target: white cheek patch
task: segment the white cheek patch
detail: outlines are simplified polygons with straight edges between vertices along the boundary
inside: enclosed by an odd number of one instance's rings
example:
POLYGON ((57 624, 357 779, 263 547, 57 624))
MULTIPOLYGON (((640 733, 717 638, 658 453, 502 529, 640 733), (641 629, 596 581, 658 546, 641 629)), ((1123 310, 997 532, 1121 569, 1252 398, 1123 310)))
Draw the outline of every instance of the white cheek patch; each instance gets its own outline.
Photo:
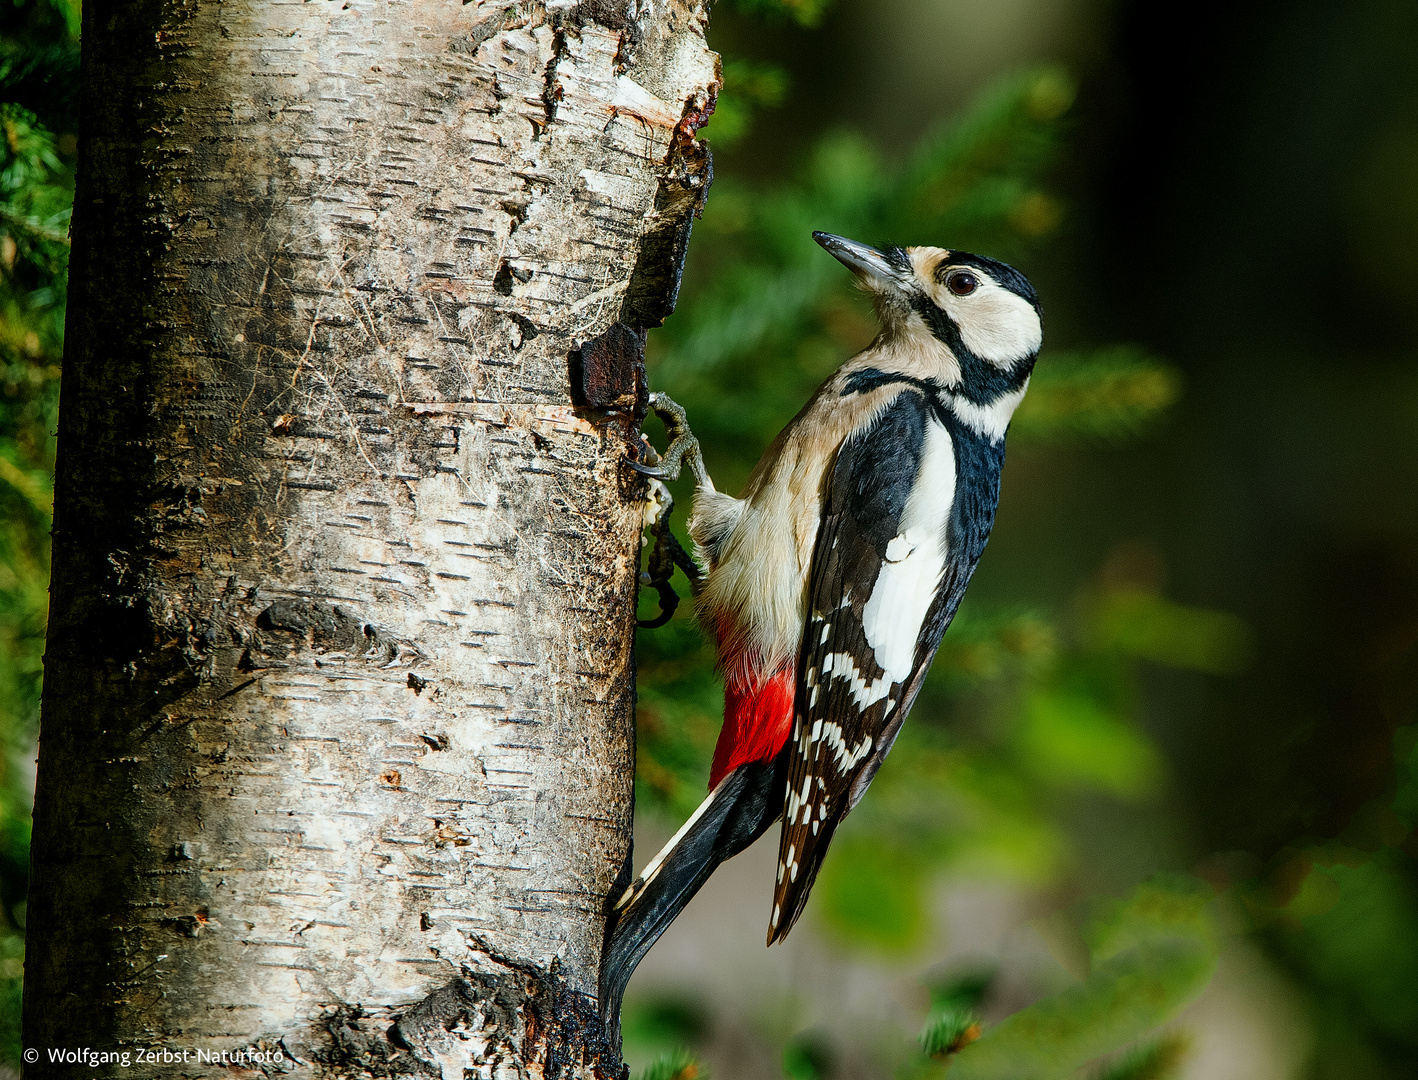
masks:
POLYGON ((965 297, 957 297, 942 288, 937 300, 959 327, 963 343, 970 352, 981 359, 1001 367, 1007 367, 1038 352, 1042 342, 1042 326, 1038 314, 1028 301, 979 274, 980 285, 975 292, 965 297))
POLYGON ((865 635, 888 682, 907 682, 913 668, 919 634, 945 566, 946 524, 955 493, 956 465, 952 440, 946 429, 933 419, 927 425, 919 474, 899 522, 900 533, 887 545, 887 560, 882 564, 862 616, 865 635))

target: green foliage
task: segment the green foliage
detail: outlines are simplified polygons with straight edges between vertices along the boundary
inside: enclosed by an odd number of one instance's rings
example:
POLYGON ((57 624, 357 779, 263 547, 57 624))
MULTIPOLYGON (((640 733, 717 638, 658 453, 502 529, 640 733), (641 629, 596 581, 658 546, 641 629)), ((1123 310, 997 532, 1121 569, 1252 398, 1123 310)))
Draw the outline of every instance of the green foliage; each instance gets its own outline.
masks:
POLYGON ((1012 440, 1055 439, 1077 436, 1116 440, 1136 436, 1181 396, 1180 377, 1168 365, 1132 346, 1117 346, 1088 352, 1048 353, 1037 367, 1026 396, 1015 415, 1011 428, 1012 440))
POLYGON ((709 1019, 701 1003, 691 996, 633 996, 622 1009, 622 1041, 627 1062, 631 1064, 644 1063, 644 1069, 635 1070, 638 1080, 694 1080, 708 1075, 691 1051, 701 1044, 709 1029, 709 1019))
MULTIPOLYGON (((1097 903, 1083 933, 1089 948, 1090 971, 1081 981, 1010 1016, 982 1034, 972 1011, 979 1002, 989 981, 976 974, 932 990, 932 1010, 921 1036, 921 1053, 901 1074, 911 1080, 930 1080, 945 1075, 954 1080, 1061 1080, 1148 1034, 1202 990, 1216 962, 1217 948, 1211 889, 1185 876, 1159 876, 1137 887, 1127 898, 1097 903)), ((1176 1074, 1191 1044, 1184 1034, 1169 1033, 1133 1046, 1087 1074, 1095 1080, 1168 1080, 1176 1074)))
MULTIPOLYGON (((48 534, 52 505, 53 431, 57 406, 58 364, 62 352, 68 217, 72 200, 72 178, 55 151, 53 136, 38 125, 33 114, 14 105, 0 105, 0 372, 4 393, 0 401, 0 509, 7 525, 0 533, 0 743, 12 757, 35 736, 48 587, 48 534)), ((0 862, 20 857, 27 842, 28 807, 11 782, 0 805, 0 828, 8 842, 0 862)))
POLYGON ((627 1045, 643 1046, 692 1044, 704 1036, 708 1021, 695 1001, 673 998, 659 998, 628 1003, 622 1014, 622 1038, 627 1045))
POLYGON ((833 1073, 833 1055, 829 1045, 819 1032, 810 1031, 799 1034, 785 1044, 782 1057, 782 1069, 787 1080, 824 1080, 833 1073))
POLYGON ((945 1057, 955 1053, 980 1037, 981 1025, 975 1011, 981 1003, 993 973, 980 971, 966 973, 931 988, 931 1009, 919 1038, 921 1052, 930 1058, 945 1057))
MULTIPOLYGON (((1381 857, 1365 859, 1352 866, 1340 860, 1327 865, 1317 862, 1296 902, 1296 908, 1310 907, 1310 912, 1299 916, 1300 926, 1289 944, 1321 985, 1341 992, 1378 1032, 1418 1050, 1418 891, 1404 862, 1390 850, 1381 857)), ((1332 857, 1343 858, 1345 853, 1337 852, 1332 857)))
MULTIPOLYGON (((771 192, 753 192, 725 176, 717 184, 699 225, 682 307, 656 338, 657 377, 671 395, 686 393, 686 384, 755 350, 781 351, 820 335, 829 354, 797 375, 812 384, 864 342, 849 339, 870 333, 859 304, 837 311, 852 293, 851 279, 811 241, 812 230, 825 230, 863 239, 894 238, 916 243, 947 242, 960 248, 980 244, 1008 257, 1058 224, 1058 202, 1040 190, 1040 179, 1062 135, 1060 119, 1072 102, 1073 83, 1058 69, 1042 69, 1010 79, 979 102, 964 118, 928 137, 906 162, 891 168, 861 138, 842 132, 819 143, 796 182, 771 192)), ((800 380, 785 380, 781 359, 761 378, 754 380, 754 392, 789 381, 777 393, 788 399, 804 396, 800 380)))
POLYGON ((637 750, 636 795, 639 804, 656 807, 681 820, 688 817, 706 794, 707 767, 722 718, 722 688, 714 672, 713 650, 696 625, 688 617, 677 617, 661 629, 637 635, 637 750))
POLYGON ((787 93, 789 82, 787 73, 780 67, 746 59, 725 60, 722 67, 723 84, 710 123, 712 130, 712 147, 719 148, 730 145, 745 136, 751 127, 754 113, 760 109, 780 105, 787 93))
POLYGON ((709 1080, 709 1073, 702 1068, 692 1055, 681 1048, 663 1055, 636 1076, 636 1080, 709 1080))
POLYGON ((1089 787, 1127 799, 1139 799, 1156 790, 1163 773, 1162 761, 1148 739, 1124 715, 1101 701, 1088 680, 1076 677, 1090 672, 1064 668, 1055 684, 1041 684, 1028 695, 1023 704, 1018 740, 1021 760, 1041 782, 1079 787, 1089 787))
POLYGON ((1123 1053, 1114 1061, 1092 1074, 1092 1080, 1173 1080, 1178 1076, 1191 1048, 1191 1039, 1184 1033, 1174 1032, 1123 1053))
POLYGON ((1092 632, 1099 647, 1119 655, 1136 657, 1191 670, 1216 674, 1235 674, 1249 665, 1253 650, 1252 633, 1244 621, 1228 613, 1176 604, 1144 588, 1122 587, 1098 595, 1091 611, 1092 632))
POLYGON ((979 1037, 980 1023, 971 1011, 950 1010, 933 1014, 928 1019, 923 1029, 919 1040, 922 1051, 931 1056, 944 1056, 955 1053, 979 1037))
POLYGON ((1124 900, 1101 904, 1087 929, 1091 966, 1087 979, 1008 1017, 955 1055, 949 1073, 951 1080, 1062 1080, 1082 1066, 1131 1042, 1166 1020, 1203 989, 1215 965, 1217 951, 1210 890, 1192 879, 1152 878, 1124 900))
POLYGON ((920 941, 928 927, 924 896, 934 862, 915 840, 901 840, 873 832, 844 835, 833 847, 832 873, 823 876, 818 888, 822 890, 820 916, 840 936, 856 944, 885 953, 906 953, 920 941))
POLYGON ((772 21, 791 20, 807 28, 817 25, 826 11, 830 7, 832 0, 735 0, 735 5, 740 11, 766 18, 772 21))
POLYGON ((1396 784, 1391 801, 1370 803, 1356 811, 1342 835, 1332 842, 1302 846, 1281 856, 1265 880, 1248 882, 1241 891, 1251 915, 1294 974, 1309 988, 1319 1029, 1314 1067, 1315 1076, 1335 1078, 1358 1074, 1356 1063, 1398 1053, 1404 1061, 1418 1058, 1418 884, 1412 870, 1413 827, 1418 814, 1418 723, 1400 727, 1395 736, 1396 784))
POLYGON ((24 941, 19 935, 7 935, 0 938, 0 1060, 12 1066, 18 1066, 22 1049, 21 1034, 21 1008, 23 984, 24 941))
POLYGON ((32 111, 12 101, 20 95, 59 119, 72 118, 79 12, 78 0, 19 0, 0 16, 0 103, 0 140, 0 516, 0 802, 0 1062, 18 1068, 20 1051, 20 1008, 24 949, 21 935, 29 860, 30 802, 22 763, 36 736, 47 606, 54 442, 67 281, 68 229, 73 190, 72 136, 57 137, 32 111))

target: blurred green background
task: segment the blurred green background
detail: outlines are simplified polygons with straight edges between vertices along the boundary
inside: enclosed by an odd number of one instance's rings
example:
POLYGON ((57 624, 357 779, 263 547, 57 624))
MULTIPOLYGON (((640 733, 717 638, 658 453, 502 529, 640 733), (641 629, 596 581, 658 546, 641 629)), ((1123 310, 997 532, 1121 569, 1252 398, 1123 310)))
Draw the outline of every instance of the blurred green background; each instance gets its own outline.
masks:
MULTIPOLYGON (((866 240, 964 247, 1012 261, 1031 276, 1045 302, 1046 349, 1012 431, 995 536, 898 747, 836 841, 804 923, 781 957, 732 952, 738 934, 758 942, 768 888, 727 866, 642 966, 628 997, 627 1046, 637 1064, 680 1049, 657 1067, 741 1077, 992 1076, 1397 1078, 1418 1076, 1418 182, 1418 6, 1393 2, 1237 4, 1206 10, 1092 0, 834 0, 815 3, 727 0, 716 8, 710 42, 725 55, 725 93, 708 128, 718 177, 693 239, 680 310, 650 341, 651 383, 685 404, 719 487, 735 491, 765 446, 823 377, 873 336, 870 309, 808 235, 819 228, 866 240), (1171 906, 1194 921, 1138 922, 1133 952, 1110 953, 1091 928, 1108 902, 1133 912, 1171 906)), ((700 801, 721 703, 708 649, 690 620, 640 634, 640 860, 700 801)))
POLYGON ((69 222, 78 122, 78 0, 25 0, 0 6, 0 514, 4 514, 0 532, 0 1067, 15 1069, 19 1064, 24 911, 27 886, 34 761, 47 603, 54 436, 62 346, 69 222))
MULTIPOLYGON (((803 924, 784 948, 761 950, 771 858, 759 884, 751 851, 725 868, 643 965, 627 998, 627 1053, 645 1077, 1057 1077, 1361 1080, 1418 1077, 1418 136, 1418 6, 1398 0, 1263 2, 1179 8, 1128 0, 719 0, 709 40, 725 57, 723 96, 707 129, 718 176, 694 236, 678 314, 650 338, 651 383, 686 404, 718 486, 732 491, 815 385, 875 333, 868 305, 808 234, 822 228, 863 240, 963 247, 1012 261, 1032 278, 1046 305, 1046 352, 1013 429, 996 534, 897 749, 835 843, 803 924)), ((46 600, 50 485, 77 114, 77 3, 17 0, 0 8, 0 736, 0 1060, 16 1063, 29 800, 46 600)), ((685 605, 669 626, 640 634, 640 861, 701 799, 721 704, 711 656, 685 605)))

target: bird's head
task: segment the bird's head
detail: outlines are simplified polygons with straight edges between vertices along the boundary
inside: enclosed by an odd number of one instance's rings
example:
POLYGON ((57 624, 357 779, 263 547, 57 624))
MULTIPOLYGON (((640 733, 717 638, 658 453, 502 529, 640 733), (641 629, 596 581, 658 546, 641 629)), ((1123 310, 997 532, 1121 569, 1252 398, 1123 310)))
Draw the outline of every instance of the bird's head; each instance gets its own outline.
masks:
POLYGON ((1041 307, 1036 293, 1024 275, 1006 264, 967 252, 930 247, 876 247, 817 231, 813 238, 854 273, 874 297, 886 343, 927 351, 943 346, 959 375, 947 379, 954 390, 980 405, 1022 388, 1032 369, 1042 341, 1041 307))

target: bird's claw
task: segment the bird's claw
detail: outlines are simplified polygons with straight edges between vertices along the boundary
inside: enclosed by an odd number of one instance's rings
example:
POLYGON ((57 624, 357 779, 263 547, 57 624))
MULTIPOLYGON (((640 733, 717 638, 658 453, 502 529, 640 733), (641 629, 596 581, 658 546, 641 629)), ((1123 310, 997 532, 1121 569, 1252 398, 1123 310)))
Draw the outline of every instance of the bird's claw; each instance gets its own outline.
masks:
POLYGON ((673 498, 667 488, 660 481, 653 481, 650 502, 654 503, 655 511, 648 515, 647 526, 654 540, 647 563, 647 570, 641 577, 642 584, 655 589, 659 596, 660 612, 654 619, 638 620, 638 625, 645 628, 656 628, 668 622, 677 608, 681 599, 670 583, 677 566, 683 570, 696 591, 702 581, 702 575, 698 567, 676 538, 670 527, 670 516, 674 505, 673 498))
POLYGON ((660 612, 655 618, 639 621, 638 625, 648 628, 662 627, 671 618, 681 599, 670 584, 677 566, 690 578, 692 588, 697 590, 703 580, 701 571, 670 529, 670 517, 674 500, 662 481, 677 479, 687 458, 698 485, 712 490, 712 483, 705 472, 697 438, 690 432, 684 410, 665 394, 655 393, 650 396, 650 406, 661 419, 671 440, 668 448, 662 456, 647 444, 645 463, 626 459, 626 465, 651 481, 647 501, 646 528, 655 539, 641 583, 655 589, 659 596, 660 612))
POLYGON ((663 465, 655 465, 643 464, 634 460, 626 459, 625 464, 634 471, 652 479, 663 480, 668 479, 673 480, 678 476, 667 476, 663 465))
POLYGON ((666 394, 657 392, 650 395, 649 402, 651 408, 663 423, 670 442, 665 452, 658 456, 658 463, 643 464, 627 459, 626 463, 634 470, 653 479, 672 481, 678 479, 686 460, 698 486, 713 488, 704 465, 698 441, 690 429, 684 409, 666 394))

